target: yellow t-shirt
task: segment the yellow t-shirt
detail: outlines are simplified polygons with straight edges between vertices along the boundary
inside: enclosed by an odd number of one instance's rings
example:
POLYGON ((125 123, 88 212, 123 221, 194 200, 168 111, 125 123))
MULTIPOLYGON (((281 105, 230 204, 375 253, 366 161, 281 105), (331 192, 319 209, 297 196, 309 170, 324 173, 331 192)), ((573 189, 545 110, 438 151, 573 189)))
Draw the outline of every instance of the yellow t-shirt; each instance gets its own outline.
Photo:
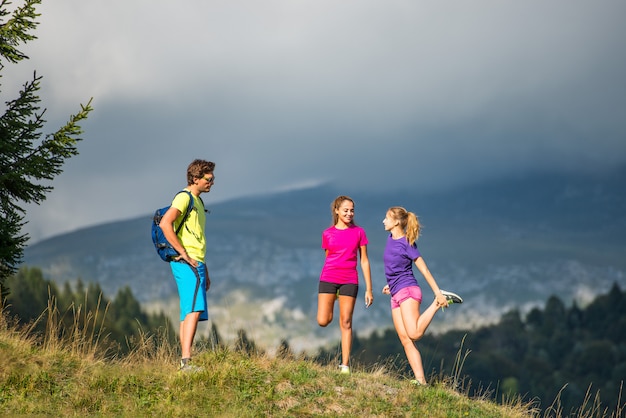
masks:
MULTIPOLYGON (((194 206, 183 226, 178 233, 178 237, 190 257, 196 260, 204 263, 206 249, 205 230, 206 214, 201 200, 192 194, 194 201, 194 206)), ((189 202, 189 195, 186 193, 178 193, 175 197, 171 205, 181 212, 181 213, 174 223, 174 229, 176 230, 186 212, 189 202)))

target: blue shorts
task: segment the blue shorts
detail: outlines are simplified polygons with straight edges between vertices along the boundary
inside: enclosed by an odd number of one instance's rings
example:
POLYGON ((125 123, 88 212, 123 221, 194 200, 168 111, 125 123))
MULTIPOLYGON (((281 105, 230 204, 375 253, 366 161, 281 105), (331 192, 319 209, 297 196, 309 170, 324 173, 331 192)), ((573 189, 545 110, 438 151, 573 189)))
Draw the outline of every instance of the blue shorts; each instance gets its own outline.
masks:
POLYGON ((183 321, 188 314, 192 312, 201 312, 199 321, 204 321, 208 320, 207 302, 206 293, 206 268, 205 264, 199 262, 197 268, 192 267, 185 262, 170 262, 170 266, 177 285, 180 301, 180 320, 183 321))
POLYGON ((422 294, 420 286, 409 286, 399 290, 396 294, 391 297, 391 309, 395 309, 400 307, 400 304, 408 299, 413 299, 420 303, 421 303, 422 299, 422 294))

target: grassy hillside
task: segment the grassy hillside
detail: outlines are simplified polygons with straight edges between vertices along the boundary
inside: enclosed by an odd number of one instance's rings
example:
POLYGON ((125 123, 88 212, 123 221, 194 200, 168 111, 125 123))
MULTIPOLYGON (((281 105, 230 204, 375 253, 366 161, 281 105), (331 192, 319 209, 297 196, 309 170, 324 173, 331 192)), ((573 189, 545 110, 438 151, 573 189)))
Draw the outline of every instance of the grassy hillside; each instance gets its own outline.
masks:
MULTIPOLYGON (((248 354, 227 348, 208 349, 200 347, 193 362, 203 370, 193 373, 177 372, 175 349, 147 336, 136 347, 131 355, 123 359, 112 359, 98 352, 98 343, 87 343, 88 336, 75 329, 62 339, 46 335, 40 339, 11 325, 3 313, 0 323, 0 416, 133 416, 190 417, 202 416, 225 417, 300 417, 317 416, 402 417, 409 416, 432 417, 526 417, 537 416, 531 407, 510 401, 504 407, 483 399, 470 399, 460 391, 451 389, 451 379, 440 378, 428 387, 414 387, 407 381, 398 378, 381 366, 373 370, 361 370, 357 367, 350 376, 340 374, 333 367, 323 367, 304 359, 248 354)), ((49 320, 49 334, 58 335, 54 322, 49 320)))

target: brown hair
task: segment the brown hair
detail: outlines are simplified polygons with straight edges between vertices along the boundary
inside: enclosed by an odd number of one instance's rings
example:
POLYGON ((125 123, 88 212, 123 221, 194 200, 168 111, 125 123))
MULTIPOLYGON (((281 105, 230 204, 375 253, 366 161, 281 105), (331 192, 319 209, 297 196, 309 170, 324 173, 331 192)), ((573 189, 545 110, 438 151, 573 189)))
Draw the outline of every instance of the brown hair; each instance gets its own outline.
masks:
MULTIPOLYGON (((336 225, 338 220, 338 215, 336 212, 344 201, 349 201, 353 203, 354 206, 354 202, 350 197, 342 195, 334 199, 330 206, 333 221, 332 225, 336 225)), ((354 224, 354 220, 353 218, 352 224, 354 224)))
POLYGON ((215 163, 206 160, 196 159, 189 164, 187 171, 187 179, 188 185, 194 184, 194 180, 202 177, 206 174, 210 174, 213 173, 215 167, 215 163))
POLYGON ((397 206, 389 208, 389 210, 394 218, 399 221, 400 225, 406 234, 407 240, 411 246, 416 242, 419 237, 421 226, 419 220, 416 215, 412 212, 407 211, 406 209, 402 207, 397 206))

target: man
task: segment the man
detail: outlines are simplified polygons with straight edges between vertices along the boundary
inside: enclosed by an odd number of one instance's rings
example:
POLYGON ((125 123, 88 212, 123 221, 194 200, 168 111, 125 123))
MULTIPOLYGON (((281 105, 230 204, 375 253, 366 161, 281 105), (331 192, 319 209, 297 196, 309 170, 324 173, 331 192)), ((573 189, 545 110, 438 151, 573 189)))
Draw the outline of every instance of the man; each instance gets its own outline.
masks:
POLYGON ((188 193, 178 193, 173 200, 172 205, 163 216, 160 225, 166 238, 179 255, 170 264, 177 285, 180 301, 180 340, 182 355, 180 370, 187 371, 192 371, 198 368, 191 365, 191 349, 199 321, 208 321, 207 300, 206 295, 211 283, 205 263, 206 242, 205 237, 205 209, 200 194, 209 192, 215 181, 214 170, 215 166, 213 162, 196 159, 188 166, 186 191, 190 192, 193 198, 191 202, 188 193), (187 210, 189 204, 194 205, 178 235, 175 231, 187 210))

